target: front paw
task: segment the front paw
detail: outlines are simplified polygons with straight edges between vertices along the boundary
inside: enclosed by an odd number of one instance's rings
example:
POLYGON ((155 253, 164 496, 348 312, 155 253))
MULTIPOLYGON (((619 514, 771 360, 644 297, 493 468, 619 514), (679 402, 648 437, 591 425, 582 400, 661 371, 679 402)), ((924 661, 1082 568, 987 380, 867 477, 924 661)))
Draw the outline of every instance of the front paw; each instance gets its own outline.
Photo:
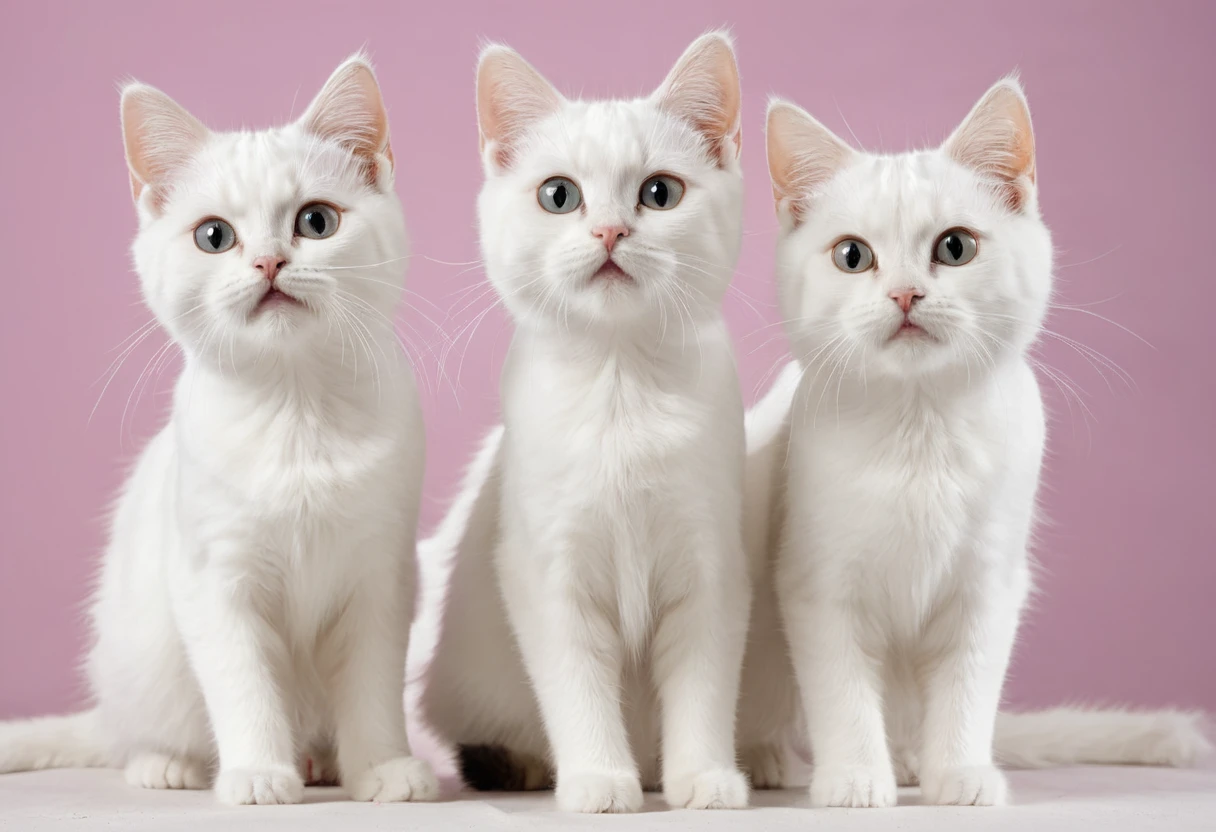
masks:
POLYGON ((559 772, 556 793, 557 806, 564 811, 587 813, 624 813, 639 811, 644 801, 639 776, 630 770, 608 772, 577 772, 568 774, 559 772))
POLYGON ((950 768, 937 773, 922 772, 921 783, 922 795, 925 802, 938 805, 960 805, 993 806, 1005 805, 1009 796, 1006 777, 998 768, 988 765, 950 768))
POLYGON ((669 805, 675 808, 702 809, 741 809, 747 807, 749 791, 746 778, 737 769, 711 769, 691 775, 669 775, 665 778, 664 795, 669 805))
POLYGON ((229 769, 220 771, 215 784, 215 793, 220 802, 230 805, 254 804, 265 805, 299 803, 303 798, 304 784, 294 766, 271 766, 259 769, 229 769))
POLYGON ((815 766, 810 787, 811 804, 816 807, 829 807, 878 808, 895 806, 897 796, 897 788, 894 773, 890 768, 862 766, 815 766))
POLYGON ((349 795, 353 800, 385 802, 430 801, 437 799, 439 791, 438 782, 428 763, 413 757, 401 757, 382 763, 354 776, 349 787, 349 795))

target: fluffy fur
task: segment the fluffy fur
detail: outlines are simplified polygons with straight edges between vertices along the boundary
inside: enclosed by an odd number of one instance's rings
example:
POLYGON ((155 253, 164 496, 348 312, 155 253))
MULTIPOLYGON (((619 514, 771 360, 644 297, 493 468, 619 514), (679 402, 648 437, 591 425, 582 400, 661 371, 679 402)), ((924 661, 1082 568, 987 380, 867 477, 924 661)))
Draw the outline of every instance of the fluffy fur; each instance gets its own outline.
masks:
POLYGON ((991 805, 1005 802, 1008 790, 993 753, 1016 762, 1172 762, 1185 759, 1203 743, 1187 716, 1062 712, 997 718, 1002 684, 1032 576, 1029 548, 1045 433, 1044 407, 1025 353, 1039 332, 1052 289, 1052 245, 1037 205, 1033 134, 1027 104, 1016 81, 995 84, 940 150, 887 157, 855 152, 800 109, 780 101, 769 107, 768 152, 781 227, 777 255, 780 302, 793 352, 805 369, 791 400, 782 522, 776 534, 775 584, 814 754, 811 801, 817 806, 889 806, 895 803, 897 782, 919 782, 929 803, 991 805), (974 260, 952 267, 935 255, 941 234, 962 226, 979 241, 974 260), (833 247, 846 238, 864 241, 873 252, 874 267, 852 274, 834 264, 833 247))
POLYGON ((720 306, 736 261, 741 235, 742 185, 738 160, 739 86, 729 40, 715 33, 695 41, 653 96, 635 101, 568 102, 516 54, 495 46, 483 53, 477 84, 486 182, 478 202, 487 274, 518 325, 501 381, 504 428, 492 434, 474 466, 466 492, 425 554, 456 551, 450 598, 422 700, 425 715, 447 740, 462 747, 465 776, 481 782, 513 761, 523 766, 511 784, 545 786, 551 754, 560 808, 585 812, 637 811, 644 786, 661 788, 673 807, 743 807, 748 789, 735 761, 733 721, 748 608, 748 579, 740 534, 744 435, 737 376, 720 306), (559 174, 579 184, 584 205, 569 214, 548 214, 537 204, 537 186, 559 174), (671 211, 646 208, 639 200, 640 186, 658 172, 684 181, 683 198, 671 211), (628 232, 611 247, 611 259, 630 277, 602 277, 608 253, 593 229, 616 226, 628 232))
POLYGON ((122 92, 123 129, 140 226, 132 251, 146 302, 185 356, 169 422, 144 450, 118 501, 91 613, 95 641, 86 664, 95 705, 88 713, 0 725, 0 771, 71 765, 125 766, 128 783, 151 788, 205 788, 210 782, 225 803, 292 803, 301 800, 304 779, 341 782, 356 800, 432 799, 438 786, 427 765, 409 755, 402 701, 406 644, 414 594, 414 540, 424 458, 423 429, 412 372, 396 347, 391 321, 402 292, 407 245, 401 209, 394 192, 386 115, 370 65, 357 56, 338 69, 302 119, 286 127, 257 133, 212 133, 161 92, 133 83, 122 92), (333 236, 318 240, 297 233, 297 211, 319 200, 334 206, 341 219, 333 236), (195 226, 217 216, 235 228, 235 246, 221 253, 205 253, 195 243, 195 226), (278 266, 272 281, 265 270, 268 254, 278 266))

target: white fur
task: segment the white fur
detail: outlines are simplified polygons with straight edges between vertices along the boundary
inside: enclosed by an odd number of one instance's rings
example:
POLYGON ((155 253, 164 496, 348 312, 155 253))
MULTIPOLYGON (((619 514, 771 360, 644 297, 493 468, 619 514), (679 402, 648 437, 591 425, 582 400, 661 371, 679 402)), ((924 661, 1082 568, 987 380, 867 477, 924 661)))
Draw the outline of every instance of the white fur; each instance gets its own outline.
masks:
POLYGON ((146 301, 185 356, 169 422, 144 450, 119 499, 91 613, 95 642, 86 664, 96 707, 84 715, 0 726, 0 771, 59 765, 125 765, 129 783, 154 788, 201 788, 213 780, 218 799, 228 803, 298 803, 308 760, 332 778, 332 752, 346 790, 357 800, 432 799, 438 786, 427 766, 409 756, 402 699, 406 645, 414 592, 414 539, 424 459, 423 429, 412 372, 396 348, 391 321, 402 291, 407 245, 400 205, 394 193, 386 123, 371 68, 356 57, 342 66, 300 122, 260 133, 210 133, 164 95, 138 84, 124 91, 124 125, 141 225, 133 250, 146 301), (294 236, 295 213, 317 199, 344 209, 337 233, 322 241, 294 236), (194 225, 213 215, 233 224, 240 244, 224 254, 203 253, 194 245, 194 225), (252 261, 265 253, 288 260, 275 284, 303 305, 258 308, 266 283, 252 261))
POLYGON ((735 764, 733 721, 748 605, 748 579, 740 534, 744 421, 735 367, 720 308, 736 259, 741 235, 742 186, 737 156, 738 90, 729 43, 711 34, 693 44, 656 95, 636 101, 566 102, 516 55, 494 46, 483 57, 478 97, 487 177, 478 205, 487 274, 518 324, 501 382, 504 430, 491 436, 471 475, 470 487, 485 492, 459 503, 456 513, 478 524, 474 538, 459 543, 461 516, 444 525, 437 548, 458 549, 445 621, 423 699, 428 716, 446 739, 460 744, 508 744, 540 761, 552 750, 559 807, 584 813, 640 809, 642 786, 662 785, 669 804, 698 808, 745 806, 747 787, 735 764), (579 183, 587 210, 552 216, 537 205, 536 187, 555 174, 579 183), (638 206, 638 190, 649 175, 666 172, 686 182, 682 203, 668 212, 638 206), (589 281, 606 257, 591 228, 621 223, 631 230, 613 249, 613 259, 635 279, 631 285, 589 281), (538 729, 537 699, 547 739, 538 729))
MULTIPOLYGON (((782 225, 777 254, 781 307, 794 353, 806 369, 791 404, 785 508, 776 565, 776 583, 815 761, 810 800, 817 806, 889 806, 895 803, 897 781, 919 780, 927 803, 991 805, 1007 800, 1006 779, 994 764, 993 743, 1003 680, 1031 582, 1030 544, 1046 424, 1038 386, 1024 354, 1038 332, 1051 293, 1052 241, 1037 209, 1032 132, 1025 102, 1015 81, 996 85, 941 150, 887 157, 851 151, 810 117, 784 102, 770 108, 769 153, 782 225), (980 240, 978 256, 965 266, 951 267, 930 262, 937 236, 959 225, 974 230, 980 240), (833 264, 832 246, 846 236, 868 241, 879 267, 860 274, 844 273, 833 264), (928 335, 896 335, 904 315, 887 293, 908 287, 925 293, 909 315, 928 335)), ((1132 717, 1065 714, 1008 718, 1001 734, 1015 760, 1037 762, 1079 759, 1162 761, 1177 757, 1153 746, 1179 724, 1145 732, 1132 717), (1057 729, 1061 723, 1080 726, 1032 750, 1039 728, 1057 729)))

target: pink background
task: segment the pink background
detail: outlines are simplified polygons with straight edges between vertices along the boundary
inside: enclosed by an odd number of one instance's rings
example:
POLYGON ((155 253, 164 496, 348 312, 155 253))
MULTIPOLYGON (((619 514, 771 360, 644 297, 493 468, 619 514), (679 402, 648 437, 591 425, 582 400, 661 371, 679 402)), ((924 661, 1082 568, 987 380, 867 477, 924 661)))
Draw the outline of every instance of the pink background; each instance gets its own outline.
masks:
POLYGON ((1212 360, 1212 273, 1203 253, 1212 237, 1216 4, 1204 2, 761 2, 461 3, 216 2, 198 3, 7 3, 0 40, 0 392, 0 716, 60 710, 81 701, 76 662, 86 638, 79 613, 104 536, 104 513, 128 462, 163 419, 174 369, 151 374, 159 335, 136 348, 101 397, 101 379, 124 339, 146 320, 126 251, 135 227, 118 128, 116 81, 130 75, 163 88, 216 129, 266 125, 296 116, 342 58, 366 44, 377 64, 393 123, 399 185, 416 246, 409 279, 414 295, 401 317, 424 369, 430 452, 423 528, 437 521, 478 435, 495 419, 497 371, 510 330, 495 310, 474 330, 468 326, 488 305, 477 260, 473 202, 480 180, 471 82, 478 45, 484 37, 513 44, 566 92, 592 96, 639 94, 653 89, 690 39, 711 26, 730 25, 738 40, 745 95, 744 157, 748 186, 743 254, 728 308, 748 398, 786 348, 775 327, 772 280, 774 230, 761 133, 765 98, 775 92, 793 98, 846 137, 851 131, 867 147, 893 151, 940 141, 993 80, 1019 67, 1036 117, 1043 209, 1059 245, 1059 304, 1048 325, 1127 369, 1131 387, 1054 338, 1041 347, 1044 361, 1074 379, 1085 407, 1045 383, 1054 423, 1043 501, 1051 523, 1041 532, 1042 592, 1025 628, 1008 691, 1018 705, 1082 699, 1216 707, 1214 492, 1216 373, 1212 360), (460 387, 436 382, 442 328, 454 343, 445 365, 460 387))

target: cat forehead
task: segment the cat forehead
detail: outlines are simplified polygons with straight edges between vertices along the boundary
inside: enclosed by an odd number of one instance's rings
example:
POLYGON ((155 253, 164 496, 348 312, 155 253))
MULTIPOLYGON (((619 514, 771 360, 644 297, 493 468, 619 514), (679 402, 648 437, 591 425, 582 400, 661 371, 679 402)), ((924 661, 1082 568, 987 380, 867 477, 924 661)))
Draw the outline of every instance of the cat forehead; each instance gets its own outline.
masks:
POLYGON ((612 169, 657 168, 705 162, 706 155, 698 136, 689 125, 663 111, 645 98, 634 101, 612 101, 570 102, 558 112, 539 123, 533 132, 525 158, 538 166, 565 165, 575 171, 590 172, 612 169))
POLYGON ((299 198, 304 192, 323 188, 328 192, 358 184, 358 171, 350 156, 338 146, 309 135, 293 127, 265 131, 221 133, 213 136, 194 159, 183 190, 205 200, 233 205, 274 205, 299 198))
POLYGON ((850 222, 858 231, 918 234, 943 222, 962 224, 978 223, 993 207, 994 203, 990 192, 974 174, 936 150, 892 155, 858 154, 854 161, 832 179, 816 203, 827 207, 821 217, 833 223, 850 222))

